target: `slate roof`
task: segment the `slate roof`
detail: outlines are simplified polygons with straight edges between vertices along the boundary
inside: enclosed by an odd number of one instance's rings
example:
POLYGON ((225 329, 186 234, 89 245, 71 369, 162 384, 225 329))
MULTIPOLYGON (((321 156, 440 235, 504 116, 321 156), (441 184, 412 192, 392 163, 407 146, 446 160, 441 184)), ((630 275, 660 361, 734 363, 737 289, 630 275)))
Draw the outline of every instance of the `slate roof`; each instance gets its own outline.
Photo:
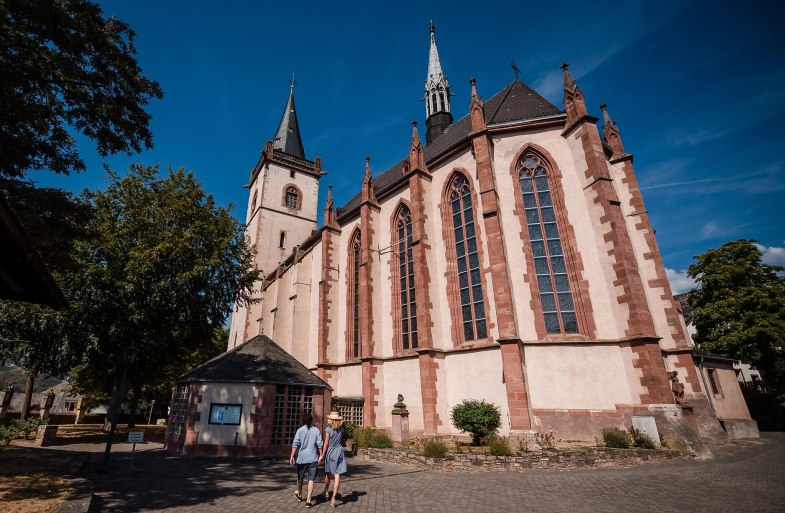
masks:
POLYGON ((177 382, 261 383, 310 386, 324 388, 330 386, 265 335, 259 335, 178 378, 177 382))
MULTIPOLYGON (((519 80, 515 80, 484 103, 485 119, 487 126, 492 126, 511 122, 542 118, 563 114, 562 110, 553 105, 531 88, 519 80)), ((444 132, 424 148, 426 163, 432 161, 466 139, 471 130, 471 121, 468 114, 446 128, 444 132)), ((374 189, 377 197, 402 177, 401 168, 407 157, 374 178, 374 189)), ((361 196, 359 192, 340 209, 339 215, 353 210, 360 202, 361 196)))
POLYGON ((273 140, 274 148, 281 150, 289 154, 300 158, 305 159, 305 153, 300 134, 297 118, 293 92, 293 88, 291 88, 289 97, 277 131, 273 140))

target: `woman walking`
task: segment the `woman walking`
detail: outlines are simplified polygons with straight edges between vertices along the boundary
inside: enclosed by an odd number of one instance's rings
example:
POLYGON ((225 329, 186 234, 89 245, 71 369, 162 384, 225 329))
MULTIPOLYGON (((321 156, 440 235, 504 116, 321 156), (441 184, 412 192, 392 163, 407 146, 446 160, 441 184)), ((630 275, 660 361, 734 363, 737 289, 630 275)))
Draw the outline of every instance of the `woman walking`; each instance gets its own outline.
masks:
POLYGON ((325 461, 325 484, 324 493, 325 499, 330 500, 333 508, 335 507, 340 484, 340 476, 347 472, 346 462, 344 457, 343 444, 344 429, 342 426, 343 422, 343 418, 337 411, 332 411, 327 417, 328 425, 325 429, 324 445, 318 462, 325 461), (331 473, 333 477, 334 482, 332 494, 329 493, 330 477, 331 473))

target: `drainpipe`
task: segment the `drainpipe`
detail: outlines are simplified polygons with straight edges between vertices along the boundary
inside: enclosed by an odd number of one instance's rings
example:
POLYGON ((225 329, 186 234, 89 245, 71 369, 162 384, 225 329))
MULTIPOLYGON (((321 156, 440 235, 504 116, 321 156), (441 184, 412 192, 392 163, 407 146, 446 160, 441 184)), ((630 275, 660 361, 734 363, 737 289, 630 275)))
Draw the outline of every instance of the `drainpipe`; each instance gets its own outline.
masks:
POLYGON ((703 370, 703 357, 701 354, 698 365, 701 375, 701 377, 711 409, 715 416, 718 420, 723 421, 717 415, 717 413, 713 403, 711 390, 706 382, 705 374, 703 370))

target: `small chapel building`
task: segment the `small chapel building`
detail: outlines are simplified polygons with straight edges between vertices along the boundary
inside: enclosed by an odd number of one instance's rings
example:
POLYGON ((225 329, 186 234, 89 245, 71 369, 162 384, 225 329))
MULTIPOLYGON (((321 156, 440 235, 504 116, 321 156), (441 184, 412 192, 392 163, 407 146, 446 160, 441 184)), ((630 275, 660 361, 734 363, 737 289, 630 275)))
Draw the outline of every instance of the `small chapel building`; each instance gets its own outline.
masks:
MULTIPOLYGON (((324 223, 317 227, 317 196, 324 173, 320 157, 307 158, 299 130, 292 88, 274 140, 267 142, 248 182, 247 238, 257 251, 255 264, 265 275, 254 294, 258 302, 234 309, 228 350, 264 334, 332 388, 332 406, 354 423, 390 431, 397 394, 405 396, 412 436, 451 436, 459 434, 450 421, 451 408, 466 399, 483 399, 501 408, 502 435, 552 431, 558 438, 593 440, 604 426, 631 426, 633 416, 652 417, 661 433, 676 433, 675 423, 687 424, 704 436, 723 434, 693 359, 693 346, 669 283, 634 170, 632 154, 624 150, 620 130, 602 103, 602 131, 588 109, 583 92, 564 63, 563 108, 555 106, 518 79, 483 101, 473 78, 467 114, 455 121, 451 109, 455 100, 441 65, 432 23, 429 60, 425 86, 425 141, 414 123, 408 154, 391 168, 374 174, 368 158, 356 174, 359 192, 344 205, 335 206, 331 189, 323 207, 324 223)), ((282 440, 280 430, 282 411, 269 419, 271 440, 282 440)))

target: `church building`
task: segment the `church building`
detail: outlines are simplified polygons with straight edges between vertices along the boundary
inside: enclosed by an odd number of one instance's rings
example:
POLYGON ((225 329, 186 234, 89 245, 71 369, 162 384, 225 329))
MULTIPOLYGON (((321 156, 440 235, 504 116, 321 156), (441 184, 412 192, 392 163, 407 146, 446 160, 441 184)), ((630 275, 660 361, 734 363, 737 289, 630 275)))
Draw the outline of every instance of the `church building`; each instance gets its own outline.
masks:
MULTIPOLYGON (((323 206, 316 202, 324 173, 321 158, 307 156, 298 123, 292 88, 274 140, 268 141, 248 180, 247 238, 257 251, 255 265, 265 273, 255 290, 256 303, 234 309, 228 351, 263 334, 327 383, 330 404, 355 423, 391 431, 393 407, 401 393, 409 412, 409 429, 413 436, 451 436, 459 434, 450 422, 452 408, 466 399, 483 399, 501 408, 501 435, 552 431, 557 438, 593 440, 603 427, 631 426, 633 417, 650 416, 666 438, 686 424, 702 436, 724 432, 707 396, 705 378, 696 364, 679 303, 674 299, 633 167, 633 155, 624 150, 620 129, 602 103, 602 128, 588 110, 584 94, 563 63, 563 108, 555 106, 518 79, 483 100, 480 81, 471 80, 471 98, 455 97, 440 62, 433 23, 425 85, 425 133, 413 122, 410 147, 401 149, 403 160, 380 173, 373 172, 369 158, 356 170, 358 193, 342 206, 334 204, 331 189, 323 206), (452 108, 468 104, 468 113, 455 121, 452 108), (317 227, 317 208, 323 208, 323 224, 317 227)), ((275 400, 284 405, 306 404, 307 387, 279 387, 275 400)), ((300 409, 275 407, 273 426, 297 425, 300 409)), ((723 422, 749 423, 743 412, 723 422)), ((273 428, 272 439, 289 441, 273 428)))

